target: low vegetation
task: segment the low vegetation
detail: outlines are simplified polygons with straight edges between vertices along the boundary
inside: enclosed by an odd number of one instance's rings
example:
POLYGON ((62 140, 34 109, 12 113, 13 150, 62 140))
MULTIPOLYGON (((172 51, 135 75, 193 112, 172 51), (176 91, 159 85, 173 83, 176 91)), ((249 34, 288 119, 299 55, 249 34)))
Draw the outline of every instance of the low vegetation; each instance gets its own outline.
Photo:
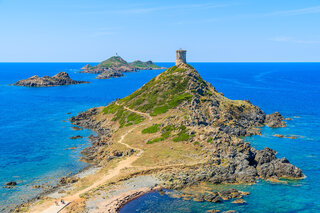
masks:
POLYGON ((143 135, 144 134, 151 133, 155 133, 159 131, 160 129, 160 124, 155 124, 147 128, 142 130, 143 135))
POLYGON ((105 114, 114 114, 112 121, 118 121, 120 125, 120 129, 121 128, 125 126, 129 126, 135 124, 141 123, 141 122, 146 119, 142 116, 135 113, 129 111, 118 105, 114 103, 111 104, 104 108, 102 112, 105 114))

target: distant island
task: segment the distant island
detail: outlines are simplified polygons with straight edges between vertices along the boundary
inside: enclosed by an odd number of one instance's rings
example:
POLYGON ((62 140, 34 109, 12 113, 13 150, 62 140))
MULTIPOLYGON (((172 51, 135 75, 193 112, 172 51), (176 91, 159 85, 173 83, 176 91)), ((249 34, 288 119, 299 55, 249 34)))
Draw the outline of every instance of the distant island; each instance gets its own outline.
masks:
POLYGON ((70 85, 75 84, 90 83, 87 81, 79 81, 73 80, 69 77, 68 73, 64 72, 59 72, 59 73, 51 77, 50 76, 46 76, 40 77, 36 75, 31 77, 24 80, 21 80, 13 84, 13 85, 17 86, 36 87, 48 87, 55 86, 70 85))
POLYGON ((131 63, 129 63, 119 56, 113 56, 97 65, 92 67, 89 63, 83 67, 81 73, 83 73, 100 74, 95 78, 99 79, 103 79, 116 78, 124 76, 123 73, 128 72, 135 72, 141 70, 152 70, 165 69, 164 67, 160 67, 156 65, 151 61, 144 62, 137 60, 131 63))

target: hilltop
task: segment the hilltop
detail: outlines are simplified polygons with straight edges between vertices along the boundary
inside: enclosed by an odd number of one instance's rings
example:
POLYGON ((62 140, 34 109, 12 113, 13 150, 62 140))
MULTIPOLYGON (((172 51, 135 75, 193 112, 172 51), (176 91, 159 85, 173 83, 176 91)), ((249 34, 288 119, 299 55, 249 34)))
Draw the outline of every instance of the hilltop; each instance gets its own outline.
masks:
POLYGON ((48 87, 55 86, 68 85, 75 84, 90 83, 87 81, 77 81, 73 80, 69 77, 68 73, 64 72, 59 72, 59 73, 51 77, 50 76, 46 76, 40 77, 36 75, 24 80, 20 80, 12 85, 19 86, 38 87, 48 87))
POLYGON ((113 56, 97 65, 93 67, 92 66, 88 64, 84 67, 81 69, 83 69, 82 73, 84 73, 101 74, 96 78, 103 79, 104 79, 123 76, 123 74, 121 73, 130 72, 135 72, 141 70, 142 70, 165 69, 162 67, 160 67, 156 65, 151 61, 143 62, 138 60, 131 63, 129 63, 119 56, 113 56))

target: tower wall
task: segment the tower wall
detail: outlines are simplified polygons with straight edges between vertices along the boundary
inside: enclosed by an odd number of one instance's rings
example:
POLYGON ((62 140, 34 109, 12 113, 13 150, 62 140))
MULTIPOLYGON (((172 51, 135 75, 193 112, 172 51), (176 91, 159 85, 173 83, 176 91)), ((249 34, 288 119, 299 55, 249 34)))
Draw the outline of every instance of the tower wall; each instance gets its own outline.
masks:
POLYGON ((183 64, 181 63, 186 63, 186 50, 177 50, 176 53, 176 65, 183 64))

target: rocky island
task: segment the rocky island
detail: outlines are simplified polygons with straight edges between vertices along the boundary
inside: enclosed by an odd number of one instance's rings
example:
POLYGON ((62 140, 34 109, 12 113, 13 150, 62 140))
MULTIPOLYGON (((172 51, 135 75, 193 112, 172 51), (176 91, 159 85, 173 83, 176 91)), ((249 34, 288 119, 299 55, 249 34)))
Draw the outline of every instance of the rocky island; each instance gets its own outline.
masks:
MULTIPOLYGON (((160 193, 169 193, 171 197, 200 202, 226 202, 230 199, 237 199, 232 202, 238 205, 247 203, 242 197, 250 194, 233 189, 216 192, 208 190, 198 190, 205 183, 216 184, 226 183, 230 184, 245 183, 254 183, 259 179, 279 180, 280 178, 299 179, 304 177, 302 170, 291 164, 287 158, 278 159, 275 151, 269 148, 258 150, 242 139, 245 136, 260 135, 260 127, 267 125, 273 128, 284 127, 285 123, 282 115, 278 112, 267 115, 258 107, 247 101, 229 99, 219 92, 209 83, 204 80, 194 68, 186 63, 185 51, 178 49, 176 65, 169 68, 154 78, 130 95, 111 103, 107 106, 95 107, 70 118, 72 124, 97 131, 97 136, 91 136, 92 146, 82 150, 83 161, 103 167, 98 173, 77 182, 69 193, 60 197, 73 203, 64 209, 65 212, 117 212, 126 203, 145 193, 156 190, 160 193), (178 194, 160 191, 164 189, 188 190, 178 194), (192 191, 195 187, 198 191, 192 191)), ((29 208, 31 212, 40 208, 36 205, 29 208)), ((39 202, 41 207, 45 206, 44 202, 39 202)))
POLYGON ((36 75, 24 80, 21 80, 13 84, 13 85, 18 86, 37 87, 48 87, 55 86, 70 85, 75 84, 90 83, 87 81, 79 81, 73 80, 69 77, 68 73, 64 72, 59 72, 59 73, 51 77, 49 76, 40 77, 36 75))
POLYGON ((119 56, 113 56, 97 65, 93 67, 89 64, 83 67, 81 73, 83 73, 100 74, 96 77, 99 79, 103 79, 114 78, 122 77, 124 72, 135 72, 141 70, 143 70, 165 69, 165 68, 157 66, 151 61, 143 62, 138 60, 131 63, 129 63, 119 56))

